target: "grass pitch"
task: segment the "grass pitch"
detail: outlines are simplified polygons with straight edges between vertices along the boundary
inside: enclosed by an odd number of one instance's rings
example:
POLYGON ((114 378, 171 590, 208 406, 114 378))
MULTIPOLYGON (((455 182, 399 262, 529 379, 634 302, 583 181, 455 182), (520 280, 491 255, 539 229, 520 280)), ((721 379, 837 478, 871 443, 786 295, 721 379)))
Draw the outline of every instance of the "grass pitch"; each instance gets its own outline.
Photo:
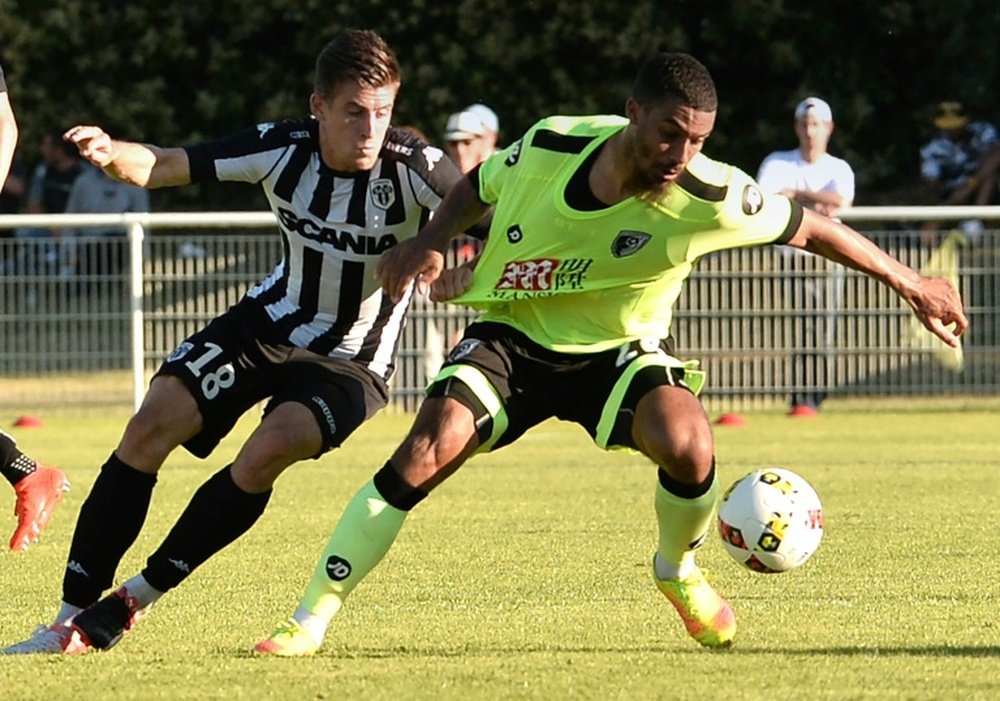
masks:
MULTIPOLYGON (((778 575, 754 575, 731 562, 714 536, 698 559, 737 611, 740 629, 733 649, 710 653, 694 643, 650 580, 649 563, 656 537, 653 504, 654 468, 639 457, 602 452, 575 426, 550 421, 511 447, 475 459, 415 510, 382 565, 359 587, 332 627, 320 655, 306 660, 257 659, 248 650, 292 611, 330 531, 349 497, 383 463, 410 424, 407 416, 379 416, 331 456, 295 466, 279 481, 269 508, 252 531, 195 572, 110 652, 79 657, 0 658, 0 685, 4 699, 712 699, 992 699, 1000 697, 1000 621, 1000 555, 998 551, 1000 476, 999 402, 831 403, 818 419, 789 419, 778 413, 748 413, 746 428, 716 427, 719 474, 725 484, 762 465, 781 465, 804 474, 823 500, 827 533, 817 554, 800 570, 778 575)), ((0 645, 18 640, 55 613, 72 525, 100 465, 117 441, 128 412, 46 414, 44 428, 11 430, 27 453, 66 468, 74 485, 40 542, 25 554, 0 553, 0 645)), ((139 570, 201 482, 229 460, 256 421, 249 417, 207 462, 176 452, 162 471, 144 531, 119 570, 119 581, 139 570)), ((13 528, 13 493, 0 485, 0 528, 5 539, 13 528)))

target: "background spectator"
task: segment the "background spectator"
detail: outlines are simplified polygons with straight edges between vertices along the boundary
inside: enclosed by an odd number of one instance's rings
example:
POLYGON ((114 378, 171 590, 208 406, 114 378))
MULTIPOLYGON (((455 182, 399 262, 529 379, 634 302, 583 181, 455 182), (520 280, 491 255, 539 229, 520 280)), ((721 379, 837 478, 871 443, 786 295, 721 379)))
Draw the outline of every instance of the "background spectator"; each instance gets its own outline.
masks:
MULTIPOLYGON (((61 131, 54 131, 46 134, 42 139, 40 146, 41 161, 34 170, 30 182, 27 199, 26 210, 28 214, 52 214, 65 213, 71 189, 75 181, 87 168, 71 145, 63 141, 61 131)), ((63 274, 61 258, 62 246, 51 240, 35 246, 26 247, 22 252, 24 257, 21 267, 26 273, 63 274)), ((62 230, 42 227, 23 227, 15 231, 15 237, 23 239, 58 239, 62 237, 62 230)))
MULTIPOLYGON (((970 121, 961 102, 950 101, 939 103, 934 119, 934 125, 938 131, 935 136, 920 149, 920 162, 921 177, 929 189, 933 201, 941 205, 989 204, 997 197, 997 173, 1000 168, 1000 139, 995 125, 985 121, 970 121)), ((962 223, 962 228, 970 238, 977 238, 982 230, 982 222, 972 220, 962 223)), ((927 221, 923 228, 923 239, 929 243, 932 235, 940 226, 939 221, 927 221)))
POLYGON ((66 211, 66 207, 73 184, 84 171, 85 167, 74 147, 63 140, 61 131, 53 131, 43 137, 40 147, 42 161, 35 169, 31 179, 27 203, 27 211, 32 214, 53 213, 62 213, 66 211))
POLYGON ((448 153, 462 173, 467 173, 496 151, 499 126, 498 118, 491 109, 481 104, 475 104, 449 116, 444 133, 445 146, 448 153))
MULTIPOLYGON (((63 265, 66 271, 87 276, 98 275, 103 276, 120 274, 123 269, 127 248, 125 237, 126 227, 90 228, 67 228, 63 233, 64 243, 63 265), (91 239, 88 243, 80 244, 80 237, 91 239)), ((148 190, 112 179, 101 170, 89 167, 72 185, 65 209, 66 213, 82 213, 87 214, 145 212, 151 210, 148 190)))
MULTIPOLYGON (((832 111, 828 103, 817 97, 808 97, 797 105, 794 115, 794 129, 798 139, 798 149, 771 153, 761 163, 757 177, 759 185, 767 191, 779 192, 809 208, 831 217, 852 204, 855 193, 855 178, 853 170, 846 161, 828 153, 828 144, 834 130, 832 111)), ((843 269, 838 267, 833 275, 822 275, 818 270, 798 278, 790 275, 787 279, 791 292, 790 304, 794 312, 803 313, 797 330, 796 347, 809 349, 792 358, 792 384, 797 388, 790 397, 791 408, 790 416, 814 416, 827 396, 827 356, 833 341, 834 324, 843 285, 843 269)), ((791 269, 819 261, 810 254, 799 250, 782 247, 783 261, 791 269)))

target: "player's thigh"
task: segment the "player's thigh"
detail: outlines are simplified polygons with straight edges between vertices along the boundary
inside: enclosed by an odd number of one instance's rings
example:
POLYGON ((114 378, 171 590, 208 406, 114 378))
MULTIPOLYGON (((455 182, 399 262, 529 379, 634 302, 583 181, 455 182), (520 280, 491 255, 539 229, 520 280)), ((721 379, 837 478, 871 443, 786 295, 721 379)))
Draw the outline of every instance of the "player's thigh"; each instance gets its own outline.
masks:
POLYGON ((464 338, 451 352, 445 364, 428 388, 428 398, 447 397, 464 406, 469 412, 476 436, 476 453, 485 453, 512 443, 533 426, 553 415, 544 391, 529 398, 519 383, 524 374, 522 368, 532 360, 524 349, 524 339, 516 339, 509 328, 499 324, 477 323, 467 328, 464 338))
POLYGON ((271 362, 260 353, 254 340, 248 336, 239 316, 230 312, 213 320, 210 324, 181 343, 164 361, 155 377, 172 377, 184 385, 197 405, 202 421, 201 430, 184 442, 185 447, 197 457, 207 457, 247 410, 271 394, 275 385, 275 376, 271 362))
POLYGON ((198 404, 184 383, 176 377, 166 376, 154 377, 139 409, 129 422, 118 448, 119 458, 139 469, 162 461, 169 452, 201 431, 202 419, 198 404))
POLYGON ((688 388, 678 385, 662 384, 647 391, 637 402, 632 428, 632 439, 637 448, 659 465, 666 467, 677 467, 678 477, 691 476, 695 478, 711 464, 714 448, 710 423, 701 403, 688 388))
MULTIPOLYGON (((359 364, 348 360, 334 359, 304 352, 296 354, 296 360, 283 364, 277 369, 278 385, 265 410, 265 421, 282 405, 293 403, 305 408, 312 416, 313 421, 288 437, 290 439, 317 446, 308 457, 318 458, 325 453, 340 446, 365 421, 385 406, 388 400, 388 391, 384 381, 359 364)), ((291 449, 299 450, 302 445, 294 445, 291 449)))
POLYGON ((249 472, 278 472, 294 462, 321 454, 323 436, 314 415, 305 404, 295 401, 286 401, 277 405, 267 412, 241 449, 236 461, 238 467, 249 472))
POLYGON ((585 424, 599 446, 606 449, 623 448, 639 450, 654 459, 683 438, 684 431, 692 431, 699 442, 712 435, 707 417, 696 395, 704 381, 704 373, 667 353, 667 343, 638 341, 623 346, 615 355, 613 361, 600 364, 591 369, 594 383, 603 382, 599 416, 595 427, 585 424))

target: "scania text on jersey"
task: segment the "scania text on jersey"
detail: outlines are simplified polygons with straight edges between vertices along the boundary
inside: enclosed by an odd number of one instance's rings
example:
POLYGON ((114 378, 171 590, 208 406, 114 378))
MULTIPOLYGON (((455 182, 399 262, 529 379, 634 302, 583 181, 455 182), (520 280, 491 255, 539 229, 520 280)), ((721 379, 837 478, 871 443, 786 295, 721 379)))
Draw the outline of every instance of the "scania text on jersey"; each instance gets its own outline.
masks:
POLYGON ((324 244, 329 244, 338 250, 345 251, 349 249, 355 253, 363 255, 379 255, 396 245, 398 241, 393 233, 389 233, 379 236, 373 236, 325 227, 310 219, 298 218, 295 213, 288 209, 277 207, 279 223, 290 233, 296 233, 306 238, 324 244))

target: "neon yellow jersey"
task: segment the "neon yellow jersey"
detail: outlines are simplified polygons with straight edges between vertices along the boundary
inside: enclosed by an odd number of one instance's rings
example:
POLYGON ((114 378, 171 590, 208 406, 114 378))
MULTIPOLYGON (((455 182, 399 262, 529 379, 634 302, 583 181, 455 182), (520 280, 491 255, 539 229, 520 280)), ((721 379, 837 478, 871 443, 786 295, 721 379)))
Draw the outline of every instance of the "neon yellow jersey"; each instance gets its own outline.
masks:
POLYGON ((783 196, 763 193, 746 173, 700 154, 690 161, 685 173, 660 194, 631 197, 610 207, 589 211, 574 210, 565 199, 571 179, 605 141, 627 125, 626 118, 615 116, 584 117, 550 117, 535 124, 522 139, 484 162, 479 169, 479 196, 484 202, 496 205, 489 235, 475 270, 472 288, 452 301, 481 309, 481 319, 504 323, 520 330, 543 347, 566 353, 594 353, 642 338, 662 338, 669 335, 672 309, 697 259, 710 252, 737 247, 787 241, 801 222, 801 208, 783 196))

